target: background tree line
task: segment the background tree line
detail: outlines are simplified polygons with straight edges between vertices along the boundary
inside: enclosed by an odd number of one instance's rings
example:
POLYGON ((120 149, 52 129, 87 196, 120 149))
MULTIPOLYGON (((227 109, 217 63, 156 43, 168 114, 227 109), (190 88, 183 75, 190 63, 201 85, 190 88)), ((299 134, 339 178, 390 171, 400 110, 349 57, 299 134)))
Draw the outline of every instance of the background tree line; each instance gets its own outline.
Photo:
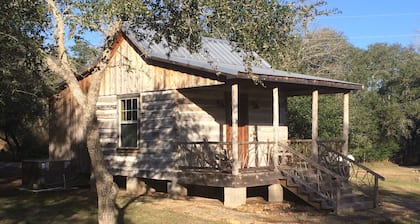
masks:
MULTIPOLYGON (((420 164, 420 55, 414 46, 406 47, 395 44, 391 45, 378 43, 369 46, 366 50, 356 48, 350 44, 342 34, 329 28, 309 32, 301 41, 293 64, 289 65, 288 70, 360 83, 364 85, 363 89, 351 95, 350 118, 351 131, 350 136, 350 151, 359 161, 392 160, 399 163, 410 164, 420 164)), ((342 110, 342 96, 320 96, 320 138, 340 138, 341 134, 342 110)), ((291 138, 310 138, 311 122, 310 98, 293 97, 289 102, 289 117, 291 138)))

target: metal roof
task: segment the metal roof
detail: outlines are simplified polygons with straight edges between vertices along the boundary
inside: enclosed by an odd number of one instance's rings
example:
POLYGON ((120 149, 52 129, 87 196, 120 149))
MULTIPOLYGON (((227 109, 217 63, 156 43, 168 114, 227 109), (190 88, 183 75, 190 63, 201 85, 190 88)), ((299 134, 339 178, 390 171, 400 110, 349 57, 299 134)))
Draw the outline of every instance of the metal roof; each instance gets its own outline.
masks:
POLYGON ((252 66, 246 66, 246 54, 240 49, 232 45, 229 41, 206 37, 202 37, 202 42, 201 47, 198 52, 194 53, 181 46, 179 48, 170 50, 166 41, 162 40, 159 44, 152 40, 153 33, 142 30, 136 31, 127 28, 123 28, 123 32, 129 39, 147 58, 206 71, 210 71, 219 74, 240 78, 244 78, 243 74, 250 73, 267 77, 272 80, 299 79, 307 80, 313 83, 319 82, 326 83, 339 84, 340 88, 351 89, 362 89, 362 84, 331 79, 308 75, 295 73, 272 69, 270 64, 254 52, 253 56, 256 60, 252 62, 252 66), (141 40, 139 37, 138 32, 140 32, 141 40))

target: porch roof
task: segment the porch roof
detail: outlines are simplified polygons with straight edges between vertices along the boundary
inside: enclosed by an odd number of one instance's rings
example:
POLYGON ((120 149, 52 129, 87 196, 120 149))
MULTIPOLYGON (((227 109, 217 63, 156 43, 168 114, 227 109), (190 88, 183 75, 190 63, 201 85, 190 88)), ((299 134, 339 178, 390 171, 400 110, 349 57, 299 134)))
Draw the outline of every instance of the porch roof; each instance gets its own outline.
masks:
POLYGON ((255 75, 261 80, 276 83, 303 85, 310 87, 324 87, 335 89, 327 92, 345 92, 362 89, 362 84, 302 74, 294 73, 273 69, 270 64, 253 51, 254 60, 249 67, 244 63, 246 55, 242 50, 234 46, 230 42, 225 40, 206 37, 202 38, 201 49, 197 52, 191 52, 186 48, 181 46, 180 48, 170 50, 166 41, 163 40, 159 43, 153 42, 147 32, 141 30, 143 38, 139 39, 133 29, 123 28, 123 34, 147 59, 183 67, 212 73, 224 76, 228 79, 253 79, 250 74, 255 75), (251 72, 247 70, 250 66, 251 72))

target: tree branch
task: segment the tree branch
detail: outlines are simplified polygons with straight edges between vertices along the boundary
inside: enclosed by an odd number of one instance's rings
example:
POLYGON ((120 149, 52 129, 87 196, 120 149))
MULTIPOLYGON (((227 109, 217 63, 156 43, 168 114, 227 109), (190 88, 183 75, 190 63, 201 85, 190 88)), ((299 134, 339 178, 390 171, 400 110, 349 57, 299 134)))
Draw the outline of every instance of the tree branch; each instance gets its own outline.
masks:
POLYGON ((58 57, 60 61, 61 66, 63 66, 68 70, 73 70, 70 65, 66 51, 65 46, 65 29, 64 31, 65 23, 64 16, 60 13, 56 3, 54 0, 46 0, 49 9, 51 13, 52 13, 56 23, 56 28, 54 34, 56 40, 58 57))
POLYGON ((88 101, 88 110, 92 109, 96 109, 96 104, 99 93, 100 85, 102 78, 102 73, 106 66, 107 66, 111 56, 112 50, 116 40, 119 29, 120 30, 122 22, 121 21, 117 21, 111 25, 109 32, 105 41, 104 49, 102 53, 101 57, 98 63, 91 68, 91 81, 87 97, 88 101))
POLYGON ((49 56, 46 56, 45 59, 47 66, 52 72, 64 80, 69 87, 73 94, 73 95, 81 107, 84 108, 86 105, 87 100, 86 97, 81 88, 76 77, 73 72, 62 68, 58 63, 49 56))

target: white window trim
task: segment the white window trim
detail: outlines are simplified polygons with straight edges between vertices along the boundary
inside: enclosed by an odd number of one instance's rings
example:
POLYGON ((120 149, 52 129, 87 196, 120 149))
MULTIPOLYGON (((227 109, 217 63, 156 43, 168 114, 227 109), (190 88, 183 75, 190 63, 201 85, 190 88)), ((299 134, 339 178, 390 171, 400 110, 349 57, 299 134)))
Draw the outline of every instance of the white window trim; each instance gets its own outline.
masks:
POLYGON ((118 124, 118 144, 117 149, 139 149, 140 147, 140 143, 139 139, 140 133, 139 126, 140 128, 140 97, 137 93, 136 95, 127 95, 118 97, 118 124), (121 135, 121 125, 124 124, 136 124, 137 126, 136 131, 137 129, 136 138, 136 147, 132 147, 122 146, 121 135), (133 121, 134 120, 122 121, 122 117, 121 108, 122 100, 126 100, 128 99, 136 99, 137 101, 137 120, 133 121))

